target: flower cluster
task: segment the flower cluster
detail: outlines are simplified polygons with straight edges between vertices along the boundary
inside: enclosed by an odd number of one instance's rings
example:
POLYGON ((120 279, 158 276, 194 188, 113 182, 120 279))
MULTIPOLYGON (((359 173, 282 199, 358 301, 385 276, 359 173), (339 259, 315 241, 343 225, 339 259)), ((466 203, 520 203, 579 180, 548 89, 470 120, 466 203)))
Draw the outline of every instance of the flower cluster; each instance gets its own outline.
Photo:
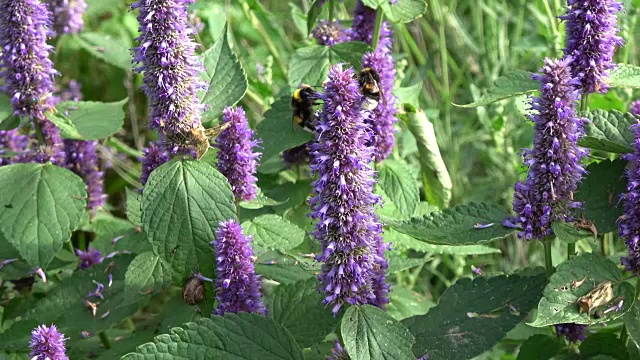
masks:
POLYGON ((571 57, 560 60, 545 59, 542 75, 535 75, 534 79, 539 80, 541 96, 533 100, 533 109, 538 112, 529 117, 534 123, 535 136, 533 149, 525 151, 525 163, 529 168, 526 181, 516 183, 513 207, 523 228, 519 234, 519 238, 532 239, 539 239, 552 235, 551 225, 553 221, 571 221, 570 209, 580 207, 579 203, 573 201, 573 194, 586 169, 579 163, 588 151, 577 146, 577 142, 583 133, 584 119, 577 117, 575 110, 575 105, 578 95, 576 87, 579 83, 577 79, 572 77, 569 65, 571 57))
POLYGON ((139 45, 135 50, 134 63, 142 64, 134 69, 144 74, 144 89, 150 101, 150 126, 159 131, 166 150, 173 155, 184 154, 195 156, 197 144, 201 141, 199 136, 204 130, 201 123, 202 106, 199 102, 196 93, 203 85, 198 76, 201 66, 197 61, 195 54, 196 43, 191 38, 193 31, 188 22, 187 5, 192 0, 141 0, 131 6, 140 10, 138 18, 140 25, 139 45))
POLYGON ((65 353, 66 352, 64 335, 57 330, 56 326, 52 324, 50 327, 43 325, 38 326, 32 331, 31 335, 30 350, 31 348, 30 357, 31 360, 67 360, 69 359, 65 353))
POLYGON ((65 148, 65 152, 67 156, 66 167, 81 177, 85 182, 88 194, 87 207, 93 216, 96 212, 104 204, 106 197, 104 193, 103 178, 103 173, 99 167, 99 160, 96 151, 97 141, 71 140, 64 140, 65 148))
POLYGON ((640 273, 640 122, 631 126, 636 138, 634 145, 635 152, 624 156, 625 159, 629 161, 630 166, 627 173, 628 181, 627 192, 622 195, 624 202, 624 215, 620 217, 618 225, 620 236, 624 239, 628 249, 628 256, 622 258, 622 263, 628 270, 636 273, 640 273))
POLYGON ((386 268, 386 262, 381 255, 385 250, 378 245, 381 228, 372 206, 380 200, 373 193, 374 173, 370 165, 372 154, 371 148, 366 145, 370 138, 368 128, 363 119, 360 104, 359 85, 351 68, 344 70, 339 63, 331 68, 325 87, 324 104, 317 126, 320 138, 312 146, 311 170, 319 177, 313 184, 315 196, 308 201, 313 210, 310 216, 318 221, 314 233, 323 248, 317 259, 323 263, 319 279, 326 294, 324 303, 331 306, 335 315, 344 303, 381 305, 387 302, 383 284, 378 284, 381 268, 386 268))
POLYGON ((28 137, 22 134, 17 130, 7 130, 9 131, 0 130, 0 156, 7 155, 7 157, 0 157, 0 166, 7 165, 15 161, 16 161, 16 157, 19 158, 21 153, 26 147, 28 143, 28 137), (5 152, 11 152, 16 154, 8 154, 5 152))
POLYGON ((635 100, 637 101, 632 102, 629 107, 629 112, 638 117, 639 115, 640 117, 640 100, 635 100))
POLYGON ((90 247, 85 251, 79 249, 75 249, 76 254, 79 260, 78 268, 83 270, 91 267, 94 265, 102 263, 104 259, 102 256, 100 251, 94 248, 90 247))
POLYGON ((349 35, 352 41, 361 41, 371 45, 372 43, 374 29, 376 17, 376 10, 365 6, 361 0, 358 0, 354 13, 352 27, 350 30, 349 35))
POLYGON ((142 170, 140 180, 141 184, 145 185, 148 180, 150 174, 154 170, 163 164, 169 161, 169 155, 167 151, 163 149, 161 144, 154 143, 150 143, 148 147, 144 148, 143 152, 143 156, 141 159, 142 166, 142 170))
POLYGON ((587 325, 576 324, 572 323, 566 323, 564 324, 559 324, 555 325, 557 336, 565 336, 568 342, 575 343, 579 341, 584 341, 587 334, 587 325))
POLYGON ((217 166, 219 171, 227 178, 231 186, 236 199, 246 201, 251 200, 256 198, 258 189, 256 184, 257 180, 255 176, 258 163, 261 153, 252 151, 260 143, 254 139, 254 133, 249 127, 247 119, 244 110, 240 107, 234 108, 228 107, 223 110, 222 124, 230 124, 216 139, 215 147, 219 149, 217 153, 218 162, 217 166))
POLYGON ((610 69, 614 67, 612 60, 616 47, 624 44, 623 39, 618 36, 619 28, 617 24, 617 12, 621 11, 623 5, 615 0, 568 0, 569 9, 565 15, 561 17, 566 23, 567 40, 565 54, 572 57, 570 64, 573 76, 580 79, 580 88, 583 93, 607 92, 608 88, 606 81, 610 69))
POLYGON ((49 0, 49 7, 53 15, 53 29, 58 35, 63 34, 70 34, 77 33, 83 30, 84 27, 83 14, 87 7, 85 0, 49 0))
POLYGON ((251 237, 243 235, 241 225, 232 220, 220 223, 216 233, 216 239, 213 243, 217 265, 216 290, 218 306, 215 312, 218 316, 228 312, 234 313, 243 312, 266 314, 266 309, 262 301, 260 278, 256 275, 253 260, 253 251, 251 247, 251 237))
POLYGON ((312 35, 317 41, 319 45, 333 46, 334 45, 342 42, 349 41, 347 31, 341 26, 339 21, 333 21, 321 20, 313 30, 312 35))

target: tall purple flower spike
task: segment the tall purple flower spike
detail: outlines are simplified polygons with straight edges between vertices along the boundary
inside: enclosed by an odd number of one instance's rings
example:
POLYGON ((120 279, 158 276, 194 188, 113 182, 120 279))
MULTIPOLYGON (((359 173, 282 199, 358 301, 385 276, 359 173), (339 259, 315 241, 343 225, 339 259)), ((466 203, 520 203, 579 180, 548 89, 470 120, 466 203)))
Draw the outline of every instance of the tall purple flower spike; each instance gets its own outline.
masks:
POLYGON ((236 199, 246 201, 255 199, 258 191, 256 174, 258 163, 261 153, 252 151, 260 143, 254 139, 254 133, 249 127, 247 119, 244 111, 241 107, 234 108, 228 107, 223 110, 222 124, 231 123, 216 139, 215 147, 219 149, 217 153, 218 162, 217 166, 219 171, 228 179, 236 199))
POLYGON ((78 33, 84 29, 83 15, 87 7, 85 0, 49 0, 49 8, 53 15, 53 28, 57 35, 78 33))
POLYGON ((320 45, 332 46, 339 43, 349 41, 348 32, 341 26, 339 21, 320 20, 317 25, 312 32, 312 36, 317 40, 317 44, 320 45))
POLYGON ((240 224, 233 220, 220 223, 216 233, 216 239, 213 243, 217 265, 216 290, 218 306, 215 312, 218 316, 228 312, 234 313, 243 312, 266 314, 267 311, 262 301, 261 286, 261 281, 255 272, 252 247, 251 246, 251 236, 244 236, 240 224))
POLYGON ((534 123, 535 134, 533 148, 524 152, 525 163, 529 168, 526 181, 516 183, 513 207, 524 230, 519 233, 520 238, 529 239, 539 239, 552 235, 551 225, 553 221, 572 221, 570 209, 580 207, 579 203, 573 201, 573 194, 586 171, 581 164, 582 158, 587 155, 587 151, 577 145, 578 139, 583 135, 584 119, 576 116, 575 107, 579 91, 575 89, 580 81, 572 76, 569 65, 572 59, 568 57, 561 60, 546 59, 540 75, 534 75, 534 79, 540 81, 541 96, 533 100, 533 109, 539 113, 528 116, 534 123))
POLYGON ((352 69, 343 69, 342 64, 331 67, 325 87, 324 104, 317 126, 319 134, 318 141, 312 145, 311 171, 319 177, 313 184, 315 196, 309 200, 312 211, 310 216, 318 221, 313 234, 322 246, 322 253, 317 257, 323 264, 319 279, 326 296, 324 302, 331 307, 335 315, 343 304, 372 304, 380 306, 386 302, 385 286, 377 282, 385 279, 381 275, 387 264, 382 255, 385 249, 379 247, 381 226, 373 211, 373 206, 380 198, 373 194, 374 173, 370 165, 372 157, 371 148, 366 145, 371 136, 363 120, 360 105, 359 85, 352 69))
POLYGON ((141 158, 142 166, 142 170, 140 180, 141 184, 145 185, 152 171, 170 160, 169 155, 167 151, 163 149, 161 144, 154 143, 150 143, 148 147, 143 150, 143 157, 141 158))
POLYGON ((0 166, 7 165, 15 162, 17 158, 19 158, 26 148, 28 143, 28 137, 22 134, 17 130, 10 130, 6 131, 0 130, 0 155, 10 155, 5 152, 11 152, 16 154, 12 156, 0 157, 0 166))
POLYGON ((632 102, 629 107, 629 112, 630 112, 637 117, 639 117, 640 115, 640 100, 636 100, 632 102))
POLYGON ((138 18, 140 26, 139 46, 135 49, 134 62, 141 65, 134 69, 144 75, 144 90, 150 102, 150 127, 158 130, 165 149, 173 155, 182 154, 196 156, 196 147, 204 130, 201 123, 201 115, 203 108, 197 97, 197 90, 205 87, 198 75, 201 67, 195 55, 196 44, 191 37, 194 31, 189 24, 186 5, 193 0, 140 0, 131 6, 140 10, 138 18))
POLYGON ((105 176, 99 167, 99 159, 96 152, 97 141, 71 140, 64 140, 65 148, 65 152, 67 156, 66 167, 81 177, 82 177, 86 184, 88 196, 87 203, 87 208, 94 217, 98 209, 104 205, 106 198, 103 181, 105 176))
POLYGON ((615 66, 612 62, 616 47, 624 45, 624 40, 617 35, 620 30, 617 24, 617 12, 621 11, 623 4, 614 0, 568 0, 568 12, 560 18, 566 21, 566 32, 567 36, 565 54, 573 58, 569 65, 572 69, 572 74, 580 80, 579 86, 583 93, 607 92, 608 88, 606 81, 609 70, 615 66))
POLYGON ((56 326, 52 324, 50 327, 43 325, 38 326, 32 331, 31 335, 30 350, 31 348, 30 357, 31 360, 69 360, 68 356, 65 354, 66 350, 65 345, 65 336, 57 330, 56 326))
POLYGON ((634 153, 625 155, 623 158, 629 161, 630 166, 627 173, 628 181, 627 192, 621 196, 624 201, 624 214, 620 218, 618 223, 619 235, 624 239, 628 249, 628 256, 621 259, 623 265, 630 271, 636 273, 640 273, 640 123, 636 123, 630 127, 634 133, 636 138, 634 142, 634 153))
POLYGON ((578 324, 570 323, 563 324, 559 324, 555 325, 557 336, 565 336, 568 342, 574 343, 585 340, 587 333, 587 325, 578 324))

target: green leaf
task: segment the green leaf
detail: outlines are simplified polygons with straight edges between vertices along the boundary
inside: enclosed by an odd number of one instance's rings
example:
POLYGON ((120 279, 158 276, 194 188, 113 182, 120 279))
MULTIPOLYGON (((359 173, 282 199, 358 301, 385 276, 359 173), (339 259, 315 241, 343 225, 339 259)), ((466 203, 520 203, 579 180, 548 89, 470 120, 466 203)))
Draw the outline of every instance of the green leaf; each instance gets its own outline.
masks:
POLYGON ((553 234, 561 241, 567 243, 574 243, 581 240, 586 240, 590 239, 594 240, 595 235, 587 230, 581 229, 576 228, 573 223, 561 222, 553 222, 552 225, 553 234))
POLYGON ((420 201, 418 188, 415 185, 415 179, 408 167, 405 163, 397 160, 386 160, 383 164, 379 171, 379 183, 387 195, 405 217, 411 217, 415 212, 417 206, 420 201))
POLYGON ((407 126, 416 139, 419 153, 419 159, 421 168, 423 188, 428 202, 441 208, 446 208, 451 200, 453 184, 441 154, 437 143, 433 125, 422 111, 407 114, 407 126))
POLYGON ((122 360, 149 359, 195 359, 206 360, 229 359, 266 359, 303 360, 302 351, 290 333, 271 319, 257 314, 241 313, 237 314, 227 314, 223 317, 215 316, 210 319, 205 318, 193 323, 187 323, 171 330, 171 334, 158 335, 153 342, 139 346, 135 352, 124 356, 122 360))
POLYGON ((630 125, 637 123, 635 116, 630 113, 623 113, 617 110, 606 111, 601 109, 597 109, 581 115, 591 120, 586 124, 586 135, 579 141, 579 145, 592 149, 616 153, 631 153, 634 151, 632 145, 635 140, 635 136, 631 130, 630 125))
POLYGON ((624 323, 626 326, 626 331, 628 332, 629 336, 636 347, 640 348, 640 321, 637 320, 640 319, 640 301, 635 301, 633 306, 629 310, 623 317, 624 323))
POLYGON ((640 67, 634 65, 626 64, 617 64, 615 69, 611 72, 607 80, 608 86, 614 88, 640 88, 640 67))
POLYGON ((440 254, 465 256, 466 255, 480 255, 485 254, 500 253, 499 249, 484 245, 464 245, 460 246, 442 245, 434 245, 416 239, 408 235, 398 232, 392 228, 384 229, 383 236, 385 241, 393 244, 393 249, 400 251, 410 249, 430 254, 440 254))
POLYGON ((272 250, 284 251, 295 248, 301 244, 304 239, 305 232, 294 224, 278 215, 270 214, 259 216, 242 224, 243 229, 247 235, 252 235, 255 244, 272 250))
POLYGON ((305 280, 300 281, 287 285, 281 285, 276 288, 272 296, 268 298, 269 315, 279 324, 288 329, 298 344, 305 348, 319 343, 338 326, 338 319, 332 316, 331 312, 322 302, 324 296, 318 290, 318 281, 314 278, 305 280))
POLYGON ((383 1, 379 4, 385 15, 391 22, 398 23, 405 23, 410 22, 422 16, 426 12, 427 6, 426 0, 400 0, 393 5, 388 1, 383 1))
POLYGON ((205 71, 201 73, 201 77, 208 85, 207 90, 199 96, 201 103, 206 104, 207 108, 202 117, 203 122, 210 121, 219 117, 226 106, 232 106, 242 99, 248 88, 248 84, 245 72, 240 64, 236 55, 230 48, 227 38, 227 30, 225 25, 225 29, 220 37, 215 42, 212 47, 202 54, 201 58, 205 71))
POLYGON ((356 71, 362 67, 362 59, 364 54, 372 50, 370 46, 363 42, 355 41, 350 42, 345 42, 339 43, 334 45, 330 48, 331 52, 337 55, 338 59, 350 64, 356 71))
POLYGON ((53 120, 58 126, 60 121, 64 121, 65 125, 61 130, 63 131, 62 135, 66 138, 72 139, 93 140, 97 140, 105 138, 112 135, 121 130, 124 123, 125 114, 123 107, 128 101, 128 97, 120 101, 108 103, 101 102, 85 101, 78 102, 70 101, 59 103, 56 108, 59 113, 53 120), (65 117, 68 117, 69 125, 65 117))
POLYGON ((109 64, 117 67, 127 72, 132 72, 132 60, 130 50, 123 41, 113 36, 95 32, 83 32, 76 36, 80 45, 92 55, 104 61, 109 64))
POLYGON ((291 100, 291 95, 287 94, 282 96, 274 102, 271 108, 265 113, 265 117, 256 127, 257 136, 262 139, 263 151, 262 159, 263 163, 283 151, 308 142, 314 139, 313 135, 293 123, 290 104, 291 100))
POLYGON ((62 113, 58 112, 54 113, 49 111, 46 115, 47 119, 54 123, 58 128, 62 137, 68 139, 81 139, 82 136, 72 122, 71 119, 62 113))
POLYGON ((619 360, 629 360, 629 355, 627 351, 626 345, 616 334, 610 333, 600 333, 589 335, 580 345, 580 354, 588 358, 598 355, 608 355, 619 360))
POLYGON ((550 359, 558 353, 562 348, 562 344, 558 341, 557 337, 546 335, 537 334, 527 339, 522 345, 518 353, 517 360, 546 360, 550 359))
POLYGON ((423 295, 417 292, 408 289, 398 285, 392 287, 393 288, 390 294, 390 302, 387 308, 389 314, 394 318, 399 321, 403 319, 418 315, 423 315, 427 313, 429 309, 435 306, 434 302, 428 299, 423 295))
POLYGON ((402 321, 417 338, 412 352, 418 357, 428 353, 430 360, 462 360, 469 359, 490 349, 497 343, 513 328, 524 319, 540 298, 546 281, 546 276, 541 270, 530 276, 515 274, 508 276, 503 275, 491 278, 479 277, 474 279, 464 278, 459 280, 445 291, 436 307, 430 309, 427 314, 406 319, 402 321))
POLYGON ((125 188, 126 196, 126 210, 127 220, 133 224, 137 226, 142 226, 142 204, 141 206, 142 198, 142 194, 136 190, 132 190, 129 188, 125 188))
POLYGON ((294 52, 290 59, 288 71, 289 78, 288 83, 291 87, 296 87, 303 83, 313 86, 321 86, 328 73, 330 65, 329 58, 330 47, 317 45, 310 46, 299 48, 294 52))
POLYGON ((5 120, 10 117, 13 113, 13 108, 11 104, 11 100, 7 94, 3 93, 1 94, 0 95, 0 122, 4 123, 3 119, 4 120, 5 120))
POLYGON ((466 245, 479 244, 505 238, 516 230, 502 226, 503 221, 508 215, 498 204, 469 203, 424 216, 402 221, 392 221, 389 225, 394 229, 400 232, 413 237, 418 240, 437 245, 466 245), (475 228, 477 224, 484 225, 494 224, 484 229, 475 228))
POLYGON ((488 105, 494 102, 516 96, 530 93, 539 89, 539 82, 535 80, 532 80, 532 74, 529 72, 521 70, 514 70, 496 79, 494 86, 488 89, 486 94, 482 95, 480 99, 470 104, 462 105, 453 105, 465 108, 471 108, 488 105))
POLYGON ((280 205, 285 203, 287 201, 278 201, 265 196, 260 190, 257 195, 256 199, 248 201, 243 201, 239 203, 239 206, 246 209, 260 209, 267 206, 275 206, 280 205))
POLYGON ((627 181, 624 171, 627 162, 618 159, 613 161, 608 160, 604 160, 598 163, 593 163, 587 167, 587 173, 574 196, 575 200, 583 203, 582 209, 578 212, 586 219, 593 222, 599 234, 610 232, 618 231, 617 224, 617 220, 623 213, 622 205, 619 201, 621 194, 626 192, 627 181))
POLYGON ((311 34, 312 31, 316 23, 318 18, 322 12, 323 6, 325 1, 321 0, 314 0, 312 5, 311 5, 307 14, 307 34, 311 34))
POLYGON ((390 359, 404 360, 413 358, 411 348, 414 338, 406 327, 379 308, 369 305, 349 307, 342 319, 341 330, 345 348, 352 360, 361 360, 390 359))
POLYGON ((76 229, 85 212, 87 196, 84 181, 70 171, 50 164, 15 164, 0 167, 0 205, 2 209, 0 213, 0 228, 6 238, 19 252, 22 258, 34 267, 38 266, 45 268, 62 247, 64 243, 70 239, 72 231, 76 229))
POLYGON ((634 289, 632 285, 623 281, 622 274, 615 263, 600 255, 591 253, 584 253, 560 264, 549 280, 549 284, 545 287, 543 297, 538 305, 537 318, 529 326, 541 327, 563 323, 592 324, 614 320, 624 315, 634 303, 634 289), (605 281, 611 281, 613 285, 614 300, 619 296, 623 297, 624 303, 621 311, 611 311, 597 319, 586 312, 580 314, 576 302, 580 297, 585 295, 605 281), (577 288, 573 284, 580 284, 577 288))
POLYGON ((154 292, 161 289, 171 282, 172 274, 171 268, 156 255, 151 252, 145 252, 135 257, 127 269, 125 276, 125 293, 129 294, 148 293, 150 289, 154 292))
POLYGON ((397 103, 406 106, 408 105, 414 109, 411 110, 416 111, 420 108, 419 98, 422 91, 423 85, 421 82, 419 82, 412 85, 404 87, 400 87, 395 89, 395 94, 397 98, 397 103))
POLYGON ((214 232, 220 222, 236 218, 233 193, 227 179, 211 166, 201 161, 185 160, 174 160, 161 166, 153 171, 143 191, 142 204, 142 219, 143 227, 156 255, 170 266, 174 272, 174 279, 179 282, 191 272, 198 269, 207 277, 212 277, 215 264, 210 243, 214 238, 214 232))

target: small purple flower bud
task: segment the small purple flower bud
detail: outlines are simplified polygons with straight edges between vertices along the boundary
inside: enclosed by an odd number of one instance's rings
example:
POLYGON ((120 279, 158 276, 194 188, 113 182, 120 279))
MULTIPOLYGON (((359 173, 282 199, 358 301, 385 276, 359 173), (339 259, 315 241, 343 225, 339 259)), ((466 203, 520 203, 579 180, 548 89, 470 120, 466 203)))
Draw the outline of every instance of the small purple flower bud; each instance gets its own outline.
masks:
POLYGON ((551 225, 553 221, 572 221, 570 210, 578 205, 573 200, 573 195, 586 169, 579 163, 587 153, 586 149, 577 146, 577 142, 584 133, 584 119, 577 117, 575 108, 578 92, 575 86, 579 84, 578 80, 572 77, 569 65, 571 58, 567 57, 561 60, 545 59, 545 66, 541 69, 542 75, 535 75, 534 79, 539 80, 541 85, 541 96, 533 100, 532 108, 537 111, 528 118, 535 123, 534 128, 535 133, 533 149, 525 151, 524 160, 529 169, 526 181, 516 183, 513 207, 523 228, 518 236, 527 240, 543 238, 552 235, 551 225))
POLYGON ((168 152, 162 148, 162 145, 155 143, 150 143, 148 147, 143 150, 143 158, 141 159, 142 165, 142 170, 140 180, 141 184, 145 185, 152 171, 170 160, 168 152))
POLYGON ((565 336, 567 340, 572 343, 575 343, 579 341, 583 341, 586 337, 587 333, 587 325, 576 324, 570 323, 563 324, 559 324, 555 325, 556 331, 558 337, 565 336))
POLYGON ((583 93, 607 92, 608 88, 606 81, 610 69, 614 67, 612 60, 616 47, 624 45, 624 40, 617 35, 620 30, 617 24, 617 12, 622 11, 622 4, 614 0, 568 0, 568 12, 560 18, 566 21, 566 30, 567 38, 566 42, 565 55, 571 57, 570 66, 573 76, 579 79, 580 83, 579 87, 583 93))
POLYGON ((47 282, 47 278, 46 274, 42 268, 40 267, 38 267, 33 270, 33 273, 39 276, 43 281, 45 283, 47 282))
POLYGON ((233 220, 220 223, 216 233, 216 239, 213 243, 217 265, 216 290, 218 306, 215 312, 218 316, 228 312, 234 313, 243 312, 266 314, 267 311, 262 301, 261 286, 260 278, 256 275, 254 266, 253 251, 251 245, 251 236, 245 236, 239 223, 233 220))
POLYGON ((478 267, 476 267, 473 265, 471 265, 471 269, 474 274, 478 276, 479 276, 483 275, 483 271, 482 266, 478 267))
POLYGON ((317 40, 317 44, 320 45, 332 46, 339 43, 349 41, 347 33, 343 27, 341 26, 339 21, 320 20, 317 25, 312 32, 312 36, 317 40))
POLYGON ((102 293, 104 290, 104 285, 100 283, 94 281, 94 282, 97 286, 96 290, 88 294, 87 297, 97 297, 101 299, 104 299, 104 297, 102 293))
POLYGON ((333 349, 332 350, 332 354, 326 359, 329 360, 350 360, 350 358, 347 352, 342 346, 339 341, 335 341, 335 345, 333 349))
POLYGON ((623 159, 628 160, 630 165, 626 174, 628 181, 627 192, 622 195, 624 202, 624 215, 619 218, 618 227, 620 237, 624 239, 628 249, 628 256, 621 258, 622 264, 630 271, 636 273, 640 273, 640 122, 630 126, 635 135, 634 148, 634 153, 624 155, 623 159))
POLYGON ((55 325, 52 324, 50 327, 43 325, 38 326, 32 331, 31 335, 30 350, 31 348, 30 357, 31 360, 66 360, 70 359, 66 356, 65 342, 66 339, 63 334, 58 331, 55 325))
POLYGON ((87 7, 85 0, 49 0, 49 8, 53 14, 53 29, 58 35, 65 34, 70 34, 77 33, 83 30, 84 27, 83 14, 87 7))
POLYGON ((66 157, 66 167, 82 178, 86 184, 88 196, 87 203, 87 207, 90 212, 91 216, 95 216, 98 209, 104 205, 106 198, 104 191, 104 175, 99 166, 99 159, 96 152, 97 141, 71 140, 64 140, 66 157))
POLYGON ((259 144, 259 140, 254 140, 254 133, 249 127, 247 119, 244 110, 240 107, 234 108, 228 107, 223 110, 222 124, 230 123, 230 126, 223 130, 216 140, 215 147, 219 149, 217 153, 218 162, 217 166, 219 171, 227 178, 231 186, 236 199, 246 201, 256 199, 258 189, 256 184, 257 180, 255 176, 261 153, 252 151, 259 144))
POLYGON ((79 262, 78 269, 85 269, 89 268, 94 265, 101 263, 105 259, 101 255, 100 251, 94 248, 89 247, 86 252, 79 249, 75 249, 76 254, 79 258, 79 262))

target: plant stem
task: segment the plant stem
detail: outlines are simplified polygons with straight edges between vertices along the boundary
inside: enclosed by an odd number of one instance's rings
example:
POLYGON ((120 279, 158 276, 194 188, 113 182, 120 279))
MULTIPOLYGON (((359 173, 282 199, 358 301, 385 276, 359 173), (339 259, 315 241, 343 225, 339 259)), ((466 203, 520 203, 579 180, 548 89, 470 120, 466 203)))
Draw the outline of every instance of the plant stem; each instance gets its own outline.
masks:
POLYGON ((329 10, 328 20, 330 24, 333 20, 334 16, 334 0, 330 0, 329 3, 329 10))
POLYGON ((567 245, 567 259, 569 259, 576 254, 576 247, 575 243, 570 243, 568 244, 567 245))
POLYGON ((554 272, 554 270, 552 262, 551 245, 552 247, 553 237, 548 237, 543 239, 542 238, 542 242, 544 247, 545 263, 546 272, 548 279, 554 272))
POLYGON ((99 333, 99 337, 105 349, 108 350, 111 348, 111 344, 107 334, 103 331, 99 333))
POLYGON ((601 250, 601 254, 604 256, 607 256, 609 252, 609 242, 610 234, 612 233, 605 233, 600 239, 601 250))
MULTIPOLYGON (((588 94, 582 94, 580 100, 580 105, 579 109, 580 113, 586 112, 588 109, 588 94)), ((576 247, 575 243, 569 243, 567 246, 567 258, 569 259, 576 254, 576 247)))
POLYGON ((626 324, 623 323, 619 338, 623 343, 625 346, 626 348, 628 341, 629 337, 628 332, 626 328, 626 324))
POLYGON ((373 34, 372 39, 372 43, 371 45, 373 50, 375 51, 379 42, 379 39, 382 25, 383 21, 384 15, 383 11, 379 8, 376 11, 376 17, 373 34))

